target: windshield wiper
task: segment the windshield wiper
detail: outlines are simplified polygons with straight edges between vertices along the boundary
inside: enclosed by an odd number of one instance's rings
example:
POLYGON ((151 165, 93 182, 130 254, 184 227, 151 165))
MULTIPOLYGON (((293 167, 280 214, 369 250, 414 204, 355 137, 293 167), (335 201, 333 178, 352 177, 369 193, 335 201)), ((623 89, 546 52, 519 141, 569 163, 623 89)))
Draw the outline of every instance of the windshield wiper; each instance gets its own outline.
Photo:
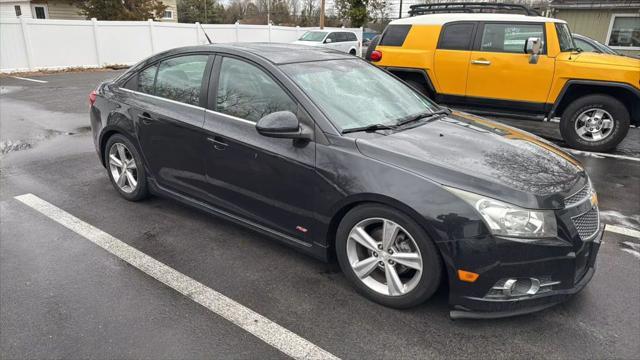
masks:
POLYGON ((394 129, 397 127, 395 125, 377 124, 374 124, 365 126, 359 127, 357 127, 346 129, 341 132, 343 134, 355 132, 359 132, 363 131, 366 132, 372 132, 378 130, 389 130, 394 129))
POLYGON ((422 112, 405 118, 398 122, 397 122, 396 126, 401 126, 413 122, 423 119, 428 119, 433 118, 439 115, 451 115, 451 110, 444 108, 439 110, 435 111, 422 112))

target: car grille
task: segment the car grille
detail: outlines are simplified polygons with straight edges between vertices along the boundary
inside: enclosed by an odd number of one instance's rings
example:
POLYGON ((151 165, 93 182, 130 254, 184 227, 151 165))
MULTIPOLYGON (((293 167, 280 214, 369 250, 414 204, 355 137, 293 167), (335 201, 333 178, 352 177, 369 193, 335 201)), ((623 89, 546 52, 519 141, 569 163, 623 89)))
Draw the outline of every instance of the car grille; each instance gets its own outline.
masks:
POLYGON ((576 193, 566 198, 565 199, 565 207, 568 207, 581 202, 582 201, 587 197, 591 196, 592 190, 589 182, 583 188, 576 193))
POLYGON ((593 207, 592 209, 585 213, 581 215, 572 218, 573 222, 580 237, 583 241, 589 239, 598 231, 599 225, 599 212, 597 207, 593 207))

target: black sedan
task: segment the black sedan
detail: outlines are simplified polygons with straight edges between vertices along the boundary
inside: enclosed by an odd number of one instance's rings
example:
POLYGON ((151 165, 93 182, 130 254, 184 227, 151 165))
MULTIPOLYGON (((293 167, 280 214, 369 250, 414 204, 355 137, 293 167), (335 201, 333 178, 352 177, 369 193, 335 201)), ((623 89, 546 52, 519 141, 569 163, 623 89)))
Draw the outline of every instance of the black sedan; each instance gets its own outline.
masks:
POLYGON ((591 279, 603 229, 600 225, 596 194, 582 166, 570 156, 535 136, 477 117, 439 107, 395 77, 355 57, 325 49, 273 44, 231 44, 178 48, 145 59, 113 81, 101 84, 90 96, 90 114, 96 150, 116 190, 127 200, 139 201, 150 193, 165 196, 250 227, 320 259, 338 262, 353 286, 368 298, 388 306, 402 308, 414 306, 431 297, 444 280, 448 282, 452 317, 499 317, 534 311, 554 304, 581 290, 591 279))

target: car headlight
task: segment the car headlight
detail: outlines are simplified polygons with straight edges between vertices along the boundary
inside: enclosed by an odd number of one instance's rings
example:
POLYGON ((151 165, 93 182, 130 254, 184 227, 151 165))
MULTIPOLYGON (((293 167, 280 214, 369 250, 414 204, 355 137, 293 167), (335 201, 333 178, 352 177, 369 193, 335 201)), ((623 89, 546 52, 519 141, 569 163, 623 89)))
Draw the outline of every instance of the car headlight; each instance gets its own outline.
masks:
POLYGON ((553 210, 538 210, 526 209, 494 199, 457 189, 447 187, 447 189, 468 203, 478 211, 489 228, 492 234, 511 237, 534 238, 544 238, 557 236, 557 227, 556 218, 553 210))

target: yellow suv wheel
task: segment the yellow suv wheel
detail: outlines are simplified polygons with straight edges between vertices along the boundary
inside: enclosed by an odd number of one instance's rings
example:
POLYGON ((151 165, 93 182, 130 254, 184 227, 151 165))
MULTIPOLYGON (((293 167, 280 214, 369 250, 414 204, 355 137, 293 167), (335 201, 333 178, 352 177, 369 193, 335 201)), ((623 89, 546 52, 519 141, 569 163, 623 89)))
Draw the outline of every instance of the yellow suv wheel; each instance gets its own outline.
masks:
POLYGON ((572 102, 563 113, 560 125, 560 129, 564 140, 572 147, 580 150, 593 151, 608 151, 613 149, 619 142, 623 140, 629 130, 630 120, 629 112, 623 103, 611 96, 602 94, 596 94, 581 97, 572 102))

